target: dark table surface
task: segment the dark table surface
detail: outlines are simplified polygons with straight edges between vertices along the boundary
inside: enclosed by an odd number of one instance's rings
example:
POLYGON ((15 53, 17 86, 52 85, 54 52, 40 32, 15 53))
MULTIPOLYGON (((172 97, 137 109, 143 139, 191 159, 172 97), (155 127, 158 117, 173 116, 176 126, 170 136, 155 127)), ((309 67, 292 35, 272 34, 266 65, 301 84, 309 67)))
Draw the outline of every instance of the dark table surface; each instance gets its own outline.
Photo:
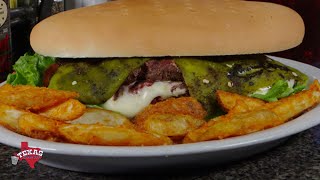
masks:
POLYGON ((268 179, 320 179, 320 125, 313 128, 293 136, 279 146, 263 153, 258 154, 243 160, 231 163, 198 169, 182 169, 175 172, 166 172, 154 174, 150 173, 146 174, 132 174, 128 175, 124 174, 113 175, 91 174, 76 172, 58 169, 36 163, 35 169, 31 169, 25 161, 20 162, 16 165, 11 165, 11 155, 15 152, 19 152, 19 149, 9 147, 5 145, 0 144, 0 179, 86 179, 110 179, 114 180, 123 179, 188 179, 209 179, 268 179))

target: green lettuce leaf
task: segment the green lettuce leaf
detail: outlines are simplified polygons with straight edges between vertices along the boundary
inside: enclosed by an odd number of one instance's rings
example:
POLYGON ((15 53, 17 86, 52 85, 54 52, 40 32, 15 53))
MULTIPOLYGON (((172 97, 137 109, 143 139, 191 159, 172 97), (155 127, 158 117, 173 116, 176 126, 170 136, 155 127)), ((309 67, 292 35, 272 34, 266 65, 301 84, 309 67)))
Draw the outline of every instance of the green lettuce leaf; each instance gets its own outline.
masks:
POLYGON ((37 54, 35 54, 31 55, 26 53, 25 55, 20 57, 13 66, 14 71, 16 72, 13 73, 8 75, 7 79, 7 83, 8 83, 12 85, 26 85, 41 86, 42 84, 42 78, 44 73, 47 68, 55 62, 55 59, 51 57, 47 57, 37 54))
POLYGON ((290 86, 288 82, 284 80, 280 80, 275 83, 272 86, 267 92, 268 93, 262 94, 258 92, 252 94, 251 97, 259 98, 260 99, 271 102, 276 101, 281 98, 283 98, 291 95, 292 94, 299 92, 305 89, 307 85, 306 84, 302 84, 290 86))

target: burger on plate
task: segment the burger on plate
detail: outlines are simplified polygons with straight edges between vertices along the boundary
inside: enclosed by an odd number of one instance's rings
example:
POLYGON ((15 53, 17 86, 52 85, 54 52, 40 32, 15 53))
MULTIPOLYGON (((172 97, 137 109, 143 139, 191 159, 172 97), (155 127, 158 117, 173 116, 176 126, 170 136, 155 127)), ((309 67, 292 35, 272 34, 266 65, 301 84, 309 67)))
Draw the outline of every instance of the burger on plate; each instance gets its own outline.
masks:
POLYGON ((9 76, 7 82, 11 84, 28 84, 64 90, 75 91, 80 94, 80 101, 88 105, 97 105, 120 113, 130 118, 133 117, 149 104, 156 103, 170 97, 191 96, 197 99, 201 103, 211 116, 216 113, 216 102, 214 93, 217 89, 253 96, 269 101, 273 101, 301 90, 305 87, 308 80, 307 76, 297 70, 277 62, 262 54, 285 50, 296 46, 302 42, 304 34, 304 24, 302 19, 295 11, 280 5, 262 2, 223 0, 158 0, 118 0, 98 5, 67 11, 47 18, 35 26, 30 37, 32 47, 36 54, 23 56, 14 66, 16 73, 9 76), (272 89, 275 93, 268 93, 272 89))

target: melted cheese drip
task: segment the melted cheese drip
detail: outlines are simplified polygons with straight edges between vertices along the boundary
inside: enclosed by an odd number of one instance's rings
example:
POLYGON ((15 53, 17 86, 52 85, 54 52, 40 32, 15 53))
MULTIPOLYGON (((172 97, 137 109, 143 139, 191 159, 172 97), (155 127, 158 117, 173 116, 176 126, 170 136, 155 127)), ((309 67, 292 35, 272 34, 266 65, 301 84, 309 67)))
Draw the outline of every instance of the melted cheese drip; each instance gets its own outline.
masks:
POLYGON ((176 97, 178 96, 186 93, 186 89, 184 88, 177 88, 172 91, 172 87, 181 85, 183 83, 179 82, 155 82, 150 86, 146 86, 141 89, 136 93, 131 93, 128 91, 129 87, 125 87, 124 93, 115 100, 114 101, 114 97, 112 97, 103 104, 103 108, 114 111, 118 112, 130 118, 134 117, 135 115, 141 111, 151 103, 154 98, 159 97, 163 98, 164 99, 175 96, 176 97))

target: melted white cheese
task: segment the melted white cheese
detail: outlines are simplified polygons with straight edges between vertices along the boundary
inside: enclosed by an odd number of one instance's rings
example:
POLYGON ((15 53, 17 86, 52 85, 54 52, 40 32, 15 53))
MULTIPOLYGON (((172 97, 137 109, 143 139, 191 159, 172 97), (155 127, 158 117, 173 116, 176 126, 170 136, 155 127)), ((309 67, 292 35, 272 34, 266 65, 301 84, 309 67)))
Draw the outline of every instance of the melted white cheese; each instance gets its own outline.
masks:
POLYGON ((266 87, 260 88, 258 90, 253 93, 253 94, 257 94, 266 95, 270 89, 272 87, 270 86, 266 87))
POLYGON ((181 85, 183 83, 179 82, 155 82, 150 86, 146 86, 141 89, 136 93, 129 93, 128 88, 129 90, 129 87, 125 87, 124 93, 115 100, 114 101, 114 97, 112 97, 106 102, 103 105, 104 108, 110 110, 118 112, 130 118, 134 117, 134 116, 142 110, 151 103, 153 99, 157 97, 161 97, 164 99, 175 96, 176 97, 178 96, 186 93, 186 89, 184 88, 177 88, 172 91, 172 87, 181 85))

